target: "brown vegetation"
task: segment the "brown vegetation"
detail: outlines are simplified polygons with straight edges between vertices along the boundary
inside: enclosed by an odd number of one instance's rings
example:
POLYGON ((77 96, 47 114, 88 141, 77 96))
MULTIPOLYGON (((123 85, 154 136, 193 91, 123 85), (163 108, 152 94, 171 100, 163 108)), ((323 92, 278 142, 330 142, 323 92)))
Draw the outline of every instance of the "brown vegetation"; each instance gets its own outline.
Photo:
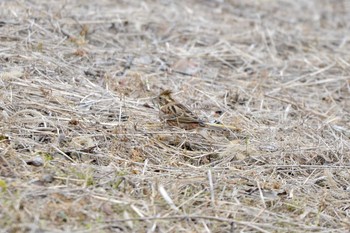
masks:
POLYGON ((226 1, 222 0, 184 1, 109 1, 24 1, 0 1, 0 232, 346 232, 350 231, 350 54, 349 30, 350 26, 350 4, 343 0, 226 1), (208 122, 221 122, 224 127, 216 129, 186 130, 161 124, 152 98, 167 88, 173 90, 175 98, 208 122))

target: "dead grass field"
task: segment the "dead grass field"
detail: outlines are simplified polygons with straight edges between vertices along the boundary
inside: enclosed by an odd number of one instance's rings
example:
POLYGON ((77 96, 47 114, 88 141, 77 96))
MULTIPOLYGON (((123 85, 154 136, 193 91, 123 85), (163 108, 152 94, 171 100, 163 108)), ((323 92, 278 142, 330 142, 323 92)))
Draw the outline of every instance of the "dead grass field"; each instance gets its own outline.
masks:
POLYGON ((97 1, 0 1, 0 232, 275 232, 350 232, 350 3, 346 1, 319 0, 177 1, 164 0, 128 1, 101 0, 97 1), (202 118, 210 122, 219 121, 230 128, 187 131, 162 124, 151 99, 165 89, 173 89, 175 98, 188 106, 202 118))

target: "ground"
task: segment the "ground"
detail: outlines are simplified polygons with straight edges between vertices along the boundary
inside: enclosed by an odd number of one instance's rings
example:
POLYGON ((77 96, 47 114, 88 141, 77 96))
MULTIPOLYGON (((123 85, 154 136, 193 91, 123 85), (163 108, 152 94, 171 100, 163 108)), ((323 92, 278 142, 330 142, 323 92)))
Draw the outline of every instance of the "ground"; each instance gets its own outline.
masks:
POLYGON ((166 0, 124 1, 101 0, 97 1, 58 1, 0 1, 0 232, 350 232, 350 40, 350 3, 344 0, 249 0, 245 1, 205 0, 174 1, 166 0), (174 98, 185 105, 201 118, 215 126, 188 130, 169 126, 160 120, 154 99, 162 90, 172 90, 174 98))

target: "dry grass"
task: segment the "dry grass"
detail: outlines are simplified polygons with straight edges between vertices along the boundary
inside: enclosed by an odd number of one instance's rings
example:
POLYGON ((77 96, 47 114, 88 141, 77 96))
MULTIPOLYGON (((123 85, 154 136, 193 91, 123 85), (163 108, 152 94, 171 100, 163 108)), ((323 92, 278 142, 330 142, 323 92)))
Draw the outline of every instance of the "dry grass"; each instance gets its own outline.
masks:
POLYGON ((19 1, 0 1, 0 76, 0 232, 346 232, 350 230, 350 79, 349 4, 346 0, 222 1, 110 1, 19 1), (177 99, 192 108, 199 115, 209 121, 217 120, 240 129, 188 131, 161 125, 151 98, 164 89, 172 89, 177 99))

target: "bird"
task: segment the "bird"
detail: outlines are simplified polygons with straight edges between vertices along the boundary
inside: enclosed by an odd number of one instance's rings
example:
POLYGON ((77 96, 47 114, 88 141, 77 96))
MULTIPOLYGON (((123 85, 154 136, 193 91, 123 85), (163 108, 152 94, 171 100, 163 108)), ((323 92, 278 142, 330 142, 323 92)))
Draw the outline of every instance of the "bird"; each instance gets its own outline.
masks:
POLYGON ((184 105, 180 103, 172 97, 172 90, 165 90, 158 95, 155 99, 155 101, 159 108, 159 118, 166 123, 171 126, 175 126, 183 129, 188 130, 194 129, 200 127, 204 127, 206 126, 205 122, 201 119, 184 105))

